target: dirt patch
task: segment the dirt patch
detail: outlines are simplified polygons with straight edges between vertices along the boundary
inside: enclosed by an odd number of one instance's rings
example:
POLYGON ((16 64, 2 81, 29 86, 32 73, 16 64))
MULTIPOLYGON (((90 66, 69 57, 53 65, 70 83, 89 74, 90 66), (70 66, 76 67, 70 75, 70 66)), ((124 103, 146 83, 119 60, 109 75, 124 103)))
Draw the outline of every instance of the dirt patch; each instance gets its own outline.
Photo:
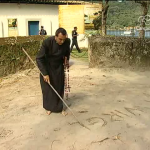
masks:
POLYGON ((82 62, 75 60, 71 60, 70 75, 70 81, 71 91, 68 102, 72 104, 70 107, 78 118, 89 130, 81 126, 77 122, 68 110, 69 115, 65 117, 60 114, 55 114, 53 113, 48 117, 42 107, 42 98, 39 80, 39 74, 36 69, 23 71, 13 75, 11 75, 1 79, 0 84, 0 150, 17 150, 15 149, 23 150, 27 150, 31 149, 36 150, 90 150, 96 150, 100 149, 107 150, 117 150, 130 150, 137 149, 135 150, 150 149, 150 127, 150 108, 149 104, 150 92, 150 72, 132 72, 127 70, 91 69, 86 62, 82 62))

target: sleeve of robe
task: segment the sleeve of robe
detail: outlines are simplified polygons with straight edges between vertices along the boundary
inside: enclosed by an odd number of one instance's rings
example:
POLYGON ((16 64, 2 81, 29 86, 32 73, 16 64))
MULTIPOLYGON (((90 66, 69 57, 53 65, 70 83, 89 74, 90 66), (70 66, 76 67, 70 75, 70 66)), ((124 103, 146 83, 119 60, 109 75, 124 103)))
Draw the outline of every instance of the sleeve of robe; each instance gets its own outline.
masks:
POLYGON ((36 61, 39 69, 45 77, 45 75, 48 75, 48 73, 46 65, 46 52, 48 48, 46 44, 46 40, 44 40, 42 44, 41 48, 36 58, 36 61))
POLYGON ((66 49, 65 58, 66 56, 68 61, 70 58, 70 42, 71 42, 69 38, 67 40, 66 49))

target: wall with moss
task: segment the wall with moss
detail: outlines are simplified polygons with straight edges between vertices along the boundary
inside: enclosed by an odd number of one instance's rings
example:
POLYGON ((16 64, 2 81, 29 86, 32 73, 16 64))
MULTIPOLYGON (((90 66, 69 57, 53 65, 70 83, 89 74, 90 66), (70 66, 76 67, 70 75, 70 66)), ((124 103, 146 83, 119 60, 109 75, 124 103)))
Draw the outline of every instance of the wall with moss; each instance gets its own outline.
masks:
POLYGON ((89 46, 88 50, 89 56, 89 63, 90 67, 112 67, 119 68, 132 67, 136 68, 143 67, 150 67, 150 39, 142 39, 130 37, 105 37, 97 36, 93 36, 88 39, 89 41, 89 46))
POLYGON ((36 55, 40 48, 42 41, 47 37, 43 36, 29 36, 29 37, 5 38, 0 38, 0 77, 5 76, 9 74, 16 73, 17 71, 26 69, 34 67, 33 66, 33 65, 29 60, 22 50, 22 47, 26 50, 33 60, 35 60, 36 55))

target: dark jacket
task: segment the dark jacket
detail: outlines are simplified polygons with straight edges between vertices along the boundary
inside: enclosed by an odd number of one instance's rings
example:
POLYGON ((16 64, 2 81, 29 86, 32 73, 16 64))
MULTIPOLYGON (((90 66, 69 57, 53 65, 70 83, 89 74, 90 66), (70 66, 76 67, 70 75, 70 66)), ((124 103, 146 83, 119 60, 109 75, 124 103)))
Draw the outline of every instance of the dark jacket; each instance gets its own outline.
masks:
POLYGON ((73 29, 72 34, 72 39, 77 39, 77 33, 78 34, 75 29, 74 31, 73 29), (74 36, 75 34, 76 36, 74 36))
POLYGON ((47 34, 46 30, 42 29, 40 31, 40 35, 47 35, 47 34))

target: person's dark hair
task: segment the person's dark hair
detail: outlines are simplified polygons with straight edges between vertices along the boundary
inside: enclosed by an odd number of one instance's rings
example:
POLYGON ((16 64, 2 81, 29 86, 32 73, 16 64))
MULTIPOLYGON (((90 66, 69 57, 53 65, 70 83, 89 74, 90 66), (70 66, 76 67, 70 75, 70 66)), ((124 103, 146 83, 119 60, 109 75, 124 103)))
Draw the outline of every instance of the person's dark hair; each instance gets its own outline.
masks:
POLYGON ((62 33, 63 35, 67 35, 67 33, 65 29, 63 28, 58 28, 55 33, 55 36, 58 36, 59 33, 62 33))
POLYGON ((77 29, 77 27, 74 27, 74 29, 77 29))
POLYGON ((41 26, 41 28, 44 28, 44 26, 41 26))

